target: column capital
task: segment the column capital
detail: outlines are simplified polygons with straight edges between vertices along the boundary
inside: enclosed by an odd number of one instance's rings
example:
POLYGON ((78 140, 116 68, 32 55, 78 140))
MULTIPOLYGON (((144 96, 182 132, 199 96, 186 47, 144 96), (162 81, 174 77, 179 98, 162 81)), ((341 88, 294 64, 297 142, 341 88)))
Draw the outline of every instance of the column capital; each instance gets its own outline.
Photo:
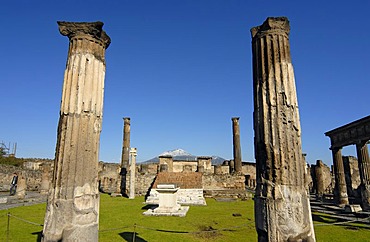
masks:
POLYGON ((233 122, 235 122, 239 121, 240 117, 233 117, 231 118, 233 122))
POLYGON ((130 155, 135 156, 137 156, 137 148, 131 148, 130 151, 130 155))
POLYGON ((95 41, 96 42, 101 45, 106 49, 110 44, 111 40, 109 36, 102 29, 104 23, 99 21, 95 22, 73 22, 57 21, 59 28, 60 33, 65 36, 66 36, 71 40, 75 38, 80 39, 80 38, 84 38, 95 41))
POLYGON ((262 25, 251 28, 251 32, 252 38, 258 37, 262 37, 268 34, 274 33, 279 34, 284 34, 288 37, 290 30, 289 20, 285 17, 268 17, 262 25))

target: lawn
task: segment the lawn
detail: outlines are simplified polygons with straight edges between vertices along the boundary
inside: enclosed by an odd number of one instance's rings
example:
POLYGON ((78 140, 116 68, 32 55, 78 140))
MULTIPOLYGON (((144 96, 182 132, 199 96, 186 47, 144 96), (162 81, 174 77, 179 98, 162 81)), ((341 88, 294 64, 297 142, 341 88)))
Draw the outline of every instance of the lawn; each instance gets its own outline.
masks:
MULTIPOLYGON (((101 194, 99 242, 126 241, 136 241, 140 242, 147 241, 153 242, 176 241, 217 241, 221 242, 236 241, 258 241, 254 226, 253 207, 253 200, 243 201, 239 200, 230 202, 218 202, 213 199, 207 199, 207 206, 191 206, 186 217, 154 217, 141 215, 146 210, 143 197, 139 197, 133 200, 122 198, 113 198, 105 194, 101 194)), ((11 215, 9 225, 9 241, 37 241, 40 235, 45 211, 45 203, 31 206, 14 208, 0 211, 0 241, 6 241, 7 231, 8 211, 11 215)), ((331 225, 335 220, 324 214, 315 214, 314 216, 317 241, 342 241, 361 242, 370 241, 370 226, 366 225, 353 224, 331 225)))

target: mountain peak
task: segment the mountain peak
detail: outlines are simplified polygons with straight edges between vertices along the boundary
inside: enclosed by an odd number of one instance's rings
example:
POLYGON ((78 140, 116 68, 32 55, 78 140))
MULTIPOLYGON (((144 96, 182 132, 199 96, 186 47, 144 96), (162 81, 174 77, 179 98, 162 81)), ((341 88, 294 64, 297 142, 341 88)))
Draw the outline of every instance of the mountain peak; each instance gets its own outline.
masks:
POLYGON ((166 151, 160 154, 159 156, 173 156, 171 157, 178 156, 194 156, 182 149, 178 148, 179 149, 169 150, 171 151, 166 151))

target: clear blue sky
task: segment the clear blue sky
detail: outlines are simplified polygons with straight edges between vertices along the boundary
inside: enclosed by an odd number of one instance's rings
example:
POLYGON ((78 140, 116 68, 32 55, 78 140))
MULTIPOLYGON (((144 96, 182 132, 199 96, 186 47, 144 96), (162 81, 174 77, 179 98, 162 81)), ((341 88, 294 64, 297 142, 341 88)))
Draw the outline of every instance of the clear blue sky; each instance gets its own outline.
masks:
MULTIPOLYGON (((325 136, 325 132, 370 114, 369 96, 370 86, 370 34, 369 1, 305 1, 196 0, 98 1, 4 1, 0 8, 1 35, 0 82, 1 95, 0 141, 18 143, 17 157, 54 158, 64 71, 68 52, 68 38, 60 35, 56 21, 101 21, 105 23, 104 29, 113 41, 106 53, 106 71, 103 128, 100 145, 100 159, 109 162, 119 162, 121 156, 123 117, 131 117, 131 145, 138 148, 138 161, 145 161, 167 150, 181 148, 195 155, 217 155, 227 159, 232 159, 232 134, 231 117, 239 115, 243 160, 254 161, 253 135, 253 99, 250 28, 261 24, 269 16, 288 16, 291 26, 290 42, 300 110, 303 150, 310 164, 321 158, 327 164, 332 164, 329 138, 325 136)), ((343 154, 355 154, 354 146, 343 149, 343 154)))

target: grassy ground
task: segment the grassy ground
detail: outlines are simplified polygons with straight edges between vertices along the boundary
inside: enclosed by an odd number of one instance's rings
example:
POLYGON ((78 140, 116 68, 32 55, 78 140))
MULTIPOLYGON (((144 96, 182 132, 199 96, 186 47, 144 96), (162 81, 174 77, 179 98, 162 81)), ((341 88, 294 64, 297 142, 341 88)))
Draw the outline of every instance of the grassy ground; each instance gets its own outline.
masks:
MULTIPOLYGON (((133 236, 137 242, 149 241, 153 242, 178 241, 217 241, 221 242, 236 241, 258 241, 254 226, 253 201, 218 202, 212 199, 207 199, 207 206, 191 206, 186 217, 154 217, 141 215, 146 210, 143 196, 132 200, 124 198, 112 198, 107 195, 101 194, 99 242, 124 241, 133 241, 133 236)), ((40 235, 45 211, 45 204, 40 204, 27 207, 21 207, 0 211, 0 241, 6 241, 7 231, 8 212, 12 215, 10 218, 9 241, 37 241, 40 235), (32 222, 32 224, 18 219, 19 218, 32 222)), ((370 241, 370 226, 355 224, 333 225, 329 224, 337 221, 324 214, 314 214, 316 236, 318 241, 340 241, 363 242, 370 241)))

